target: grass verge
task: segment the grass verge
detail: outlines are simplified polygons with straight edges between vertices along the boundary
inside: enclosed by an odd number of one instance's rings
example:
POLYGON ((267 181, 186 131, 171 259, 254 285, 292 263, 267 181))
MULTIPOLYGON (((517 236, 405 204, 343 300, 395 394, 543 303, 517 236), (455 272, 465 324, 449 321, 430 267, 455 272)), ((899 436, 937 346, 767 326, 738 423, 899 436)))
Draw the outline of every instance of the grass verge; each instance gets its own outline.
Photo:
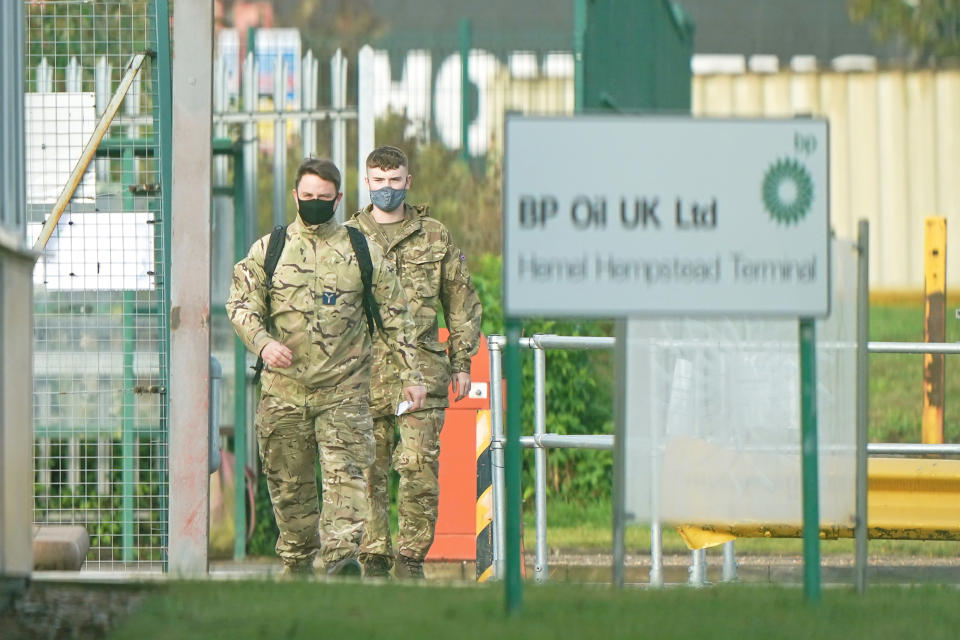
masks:
POLYGON ((522 613, 506 617, 502 587, 493 585, 452 588, 448 585, 415 585, 385 584, 378 587, 354 584, 244 582, 167 584, 149 595, 140 609, 110 635, 115 639, 192 638, 241 640, 247 638, 429 638, 434 637, 489 638, 690 638, 735 639, 768 637, 780 640, 869 638, 873 640, 915 638, 930 640, 955 638, 960 612, 956 606, 957 590, 948 587, 874 588, 861 598, 848 589, 827 589, 819 606, 805 604, 802 589, 743 585, 720 586, 703 590, 683 588, 655 590, 553 585, 524 588, 522 613))

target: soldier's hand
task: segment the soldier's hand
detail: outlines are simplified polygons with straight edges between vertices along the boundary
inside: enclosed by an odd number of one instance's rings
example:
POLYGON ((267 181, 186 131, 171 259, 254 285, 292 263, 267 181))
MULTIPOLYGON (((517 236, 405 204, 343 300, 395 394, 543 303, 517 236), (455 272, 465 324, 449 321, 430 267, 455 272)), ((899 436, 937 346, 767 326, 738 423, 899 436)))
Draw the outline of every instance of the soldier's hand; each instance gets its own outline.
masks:
POLYGON ((292 364, 293 356, 291 350, 278 341, 274 340, 266 344, 261 352, 261 356, 266 364, 273 368, 287 368, 292 364))
POLYGON ((420 409, 424 404, 426 396, 426 388, 422 385, 403 387, 403 395, 407 401, 412 402, 409 411, 414 411, 420 409))
POLYGON ((451 384, 452 392, 456 394, 455 401, 458 401, 467 396, 471 387, 471 377, 469 372, 458 372, 452 377, 451 384))

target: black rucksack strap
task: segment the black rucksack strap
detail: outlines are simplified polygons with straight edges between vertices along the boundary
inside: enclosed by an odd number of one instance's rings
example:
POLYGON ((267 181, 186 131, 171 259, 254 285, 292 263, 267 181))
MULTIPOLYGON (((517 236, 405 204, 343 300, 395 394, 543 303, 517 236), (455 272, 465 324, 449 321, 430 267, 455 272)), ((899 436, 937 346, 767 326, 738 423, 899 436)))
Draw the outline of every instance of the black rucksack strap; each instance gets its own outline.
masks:
POLYGON ((378 305, 373 294, 372 280, 373 272, 372 262, 367 241, 363 233, 355 227, 347 226, 348 234, 359 265, 363 287, 363 304, 370 334, 373 335, 377 327, 383 327, 378 305))
MULTIPOLYGON (((287 226, 279 225, 272 230, 266 251, 264 263, 265 277, 265 284, 267 291, 265 298, 265 303, 269 308, 269 290, 272 285, 272 278, 282 253, 285 243, 287 226)), ((263 357, 258 355, 258 359, 256 365, 252 368, 254 371, 253 381, 255 384, 259 381, 264 365, 263 357)))

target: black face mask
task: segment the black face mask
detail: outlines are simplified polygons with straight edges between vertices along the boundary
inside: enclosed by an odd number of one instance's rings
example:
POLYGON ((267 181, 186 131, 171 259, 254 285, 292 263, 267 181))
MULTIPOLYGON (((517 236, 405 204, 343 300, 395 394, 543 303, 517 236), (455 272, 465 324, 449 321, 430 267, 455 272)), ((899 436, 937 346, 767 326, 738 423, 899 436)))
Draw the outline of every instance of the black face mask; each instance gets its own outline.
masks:
POLYGON ((300 216, 304 222, 309 225, 317 225, 325 223, 333 217, 337 200, 322 200, 318 199, 306 200, 301 200, 297 199, 299 208, 300 216))

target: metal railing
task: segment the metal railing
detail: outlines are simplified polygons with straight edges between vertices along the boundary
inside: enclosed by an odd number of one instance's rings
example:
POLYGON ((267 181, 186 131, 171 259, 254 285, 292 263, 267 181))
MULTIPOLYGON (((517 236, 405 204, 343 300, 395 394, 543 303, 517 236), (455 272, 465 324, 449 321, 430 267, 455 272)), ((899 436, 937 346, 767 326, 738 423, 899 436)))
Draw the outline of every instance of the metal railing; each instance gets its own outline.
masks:
MULTIPOLYGON (((569 435, 546 432, 546 371, 545 350, 550 349, 587 350, 609 350, 616 346, 616 338, 545 335, 540 334, 520 339, 519 346, 534 352, 534 416, 533 435, 520 436, 520 446, 535 450, 535 554, 534 577, 537 582, 546 582, 548 577, 546 499, 546 450, 552 448, 614 450, 614 436, 605 434, 569 435)), ((501 579, 505 574, 505 508, 504 448, 506 440, 504 426, 502 379, 502 351, 506 344, 506 337, 492 334, 488 339, 491 380, 491 449, 493 456, 494 533, 493 538, 494 576, 501 579)), ((960 444, 927 444, 869 443, 866 448, 868 456, 960 457, 960 444)), ((874 353, 925 354, 929 353, 960 354, 960 343, 872 342, 867 342, 867 352, 874 353)), ((660 523, 652 523, 651 528, 651 561, 650 584, 661 585, 663 581, 663 555, 660 523)), ((692 550, 688 582, 696 587, 706 584, 706 550, 692 550)), ((737 571, 734 541, 723 544, 722 581, 736 581, 737 571)))

